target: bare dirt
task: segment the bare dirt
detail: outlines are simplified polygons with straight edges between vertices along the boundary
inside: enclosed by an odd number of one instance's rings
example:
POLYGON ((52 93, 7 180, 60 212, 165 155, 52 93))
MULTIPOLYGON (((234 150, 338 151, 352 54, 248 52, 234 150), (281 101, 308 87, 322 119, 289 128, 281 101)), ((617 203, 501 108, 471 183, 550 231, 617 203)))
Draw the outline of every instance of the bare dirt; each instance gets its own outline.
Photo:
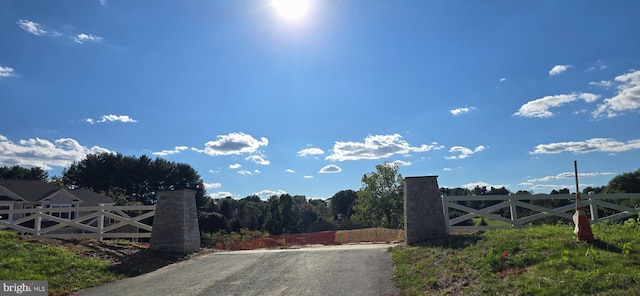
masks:
POLYGON ((131 277, 147 273, 171 264, 182 261, 213 252, 215 250, 202 248, 199 252, 188 254, 175 254, 152 251, 148 249, 148 243, 135 243, 127 241, 117 240, 109 240, 99 241, 95 239, 66 239, 44 238, 32 238, 27 241, 44 243, 50 245, 64 248, 84 258, 104 261, 110 263, 114 271, 125 275, 131 277))

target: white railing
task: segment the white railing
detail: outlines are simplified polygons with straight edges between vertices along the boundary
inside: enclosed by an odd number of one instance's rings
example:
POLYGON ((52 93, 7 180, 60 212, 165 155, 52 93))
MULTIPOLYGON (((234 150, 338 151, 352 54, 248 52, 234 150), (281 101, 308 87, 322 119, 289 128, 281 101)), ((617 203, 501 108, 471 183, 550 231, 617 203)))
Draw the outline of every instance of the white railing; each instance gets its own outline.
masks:
POLYGON ((151 238, 152 226, 140 221, 155 216, 155 205, 131 206, 120 206, 102 205, 93 207, 61 208, 47 208, 0 210, 0 216, 7 218, 0 220, 0 230, 13 230, 24 236, 64 238, 96 238, 100 240, 104 238, 151 238), (69 219, 61 218, 62 213, 70 213, 70 209, 73 214, 69 219), (136 211, 138 215, 133 216, 126 213, 128 211, 136 211), (129 229, 124 228, 127 225, 129 229))
MULTIPOLYGON (((534 221, 554 216, 571 220, 575 210, 575 195, 563 194, 543 194, 539 195, 491 195, 469 196, 442 196, 445 217, 450 233, 463 232, 515 227, 523 227, 529 225, 534 221), (482 218, 502 222, 503 226, 457 226, 455 225, 474 218, 482 218), (539 205, 532 204, 532 201, 565 200, 566 205, 553 208, 545 207, 543 202, 538 202, 539 205), (480 201, 496 201, 496 204, 477 209, 461 204, 465 202, 477 202, 480 201), (450 208, 459 211, 463 214, 452 219, 450 216, 450 208), (509 218, 495 213, 505 208, 509 209, 509 218), (518 213, 529 212, 527 216, 519 216, 518 213)), ((640 211, 640 194, 580 194, 582 206, 588 209, 591 224, 604 220, 619 220, 637 215, 640 211), (613 203, 606 200, 623 200, 631 199, 636 201, 634 208, 613 203), (614 213, 601 217, 599 216, 598 209, 605 209, 614 213)))

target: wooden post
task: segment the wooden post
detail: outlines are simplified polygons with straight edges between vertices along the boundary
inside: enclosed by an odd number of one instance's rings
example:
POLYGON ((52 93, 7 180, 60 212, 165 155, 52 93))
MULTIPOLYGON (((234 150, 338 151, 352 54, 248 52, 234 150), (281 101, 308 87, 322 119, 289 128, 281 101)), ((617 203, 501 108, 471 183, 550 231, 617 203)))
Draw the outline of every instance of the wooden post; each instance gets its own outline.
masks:
POLYGON ((515 202, 512 198, 509 198, 510 212, 511 219, 512 223, 512 227, 516 228, 519 226, 517 222, 518 218, 517 213, 517 207, 515 204, 516 200, 515 202))
POLYGON ((594 223, 598 222, 599 218, 598 215, 597 208, 599 201, 599 199, 598 198, 594 199, 591 195, 589 195, 590 207, 591 219, 592 223, 594 223))
POLYGON ((35 235, 38 236, 39 236, 41 231, 42 213, 42 206, 37 206, 36 209, 37 209, 36 214, 35 212, 36 217, 34 220, 35 235))
POLYGON ((99 208, 99 213, 97 223, 97 233, 98 239, 99 241, 103 241, 104 220, 104 209, 105 205, 103 204, 99 204, 100 210, 99 208))

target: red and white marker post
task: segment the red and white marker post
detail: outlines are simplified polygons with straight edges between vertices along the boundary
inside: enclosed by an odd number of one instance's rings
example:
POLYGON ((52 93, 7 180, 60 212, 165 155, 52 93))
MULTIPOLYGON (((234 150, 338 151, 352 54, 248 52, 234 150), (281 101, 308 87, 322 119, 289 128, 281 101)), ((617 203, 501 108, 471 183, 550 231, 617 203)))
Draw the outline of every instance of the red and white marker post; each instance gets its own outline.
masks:
POLYGON ((575 225, 575 229, 574 232, 577 236, 577 241, 593 241, 594 237, 591 229, 589 219, 586 213, 586 211, 582 204, 579 191, 578 178, 577 161, 574 161, 574 166, 576 186, 576 211, 573 216, 573 221, 575 225))

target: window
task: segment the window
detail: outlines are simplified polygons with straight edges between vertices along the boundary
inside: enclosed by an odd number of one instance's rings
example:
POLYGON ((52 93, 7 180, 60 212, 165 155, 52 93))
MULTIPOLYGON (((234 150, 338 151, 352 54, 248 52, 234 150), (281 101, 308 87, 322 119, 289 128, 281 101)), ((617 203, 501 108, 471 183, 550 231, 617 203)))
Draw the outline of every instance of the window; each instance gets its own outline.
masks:
POLYGON ((58 217, 64 219, 73 219, 73 213, 71 210, 72 206, 68 204, 52 204, 51 203, 50 208, 67 208, 71 209, 67 212, 68 211, 60 212, 55 212, 51 213, 51 216, 58 217))
MULTIPOLYGON (((12 205, 0 204, 0 210, 10 210, 12 209, 12 205)), ((9 218, 10 214, 0 214, 0 220, 4 220, 5 221, 9 220, 9 218)))

